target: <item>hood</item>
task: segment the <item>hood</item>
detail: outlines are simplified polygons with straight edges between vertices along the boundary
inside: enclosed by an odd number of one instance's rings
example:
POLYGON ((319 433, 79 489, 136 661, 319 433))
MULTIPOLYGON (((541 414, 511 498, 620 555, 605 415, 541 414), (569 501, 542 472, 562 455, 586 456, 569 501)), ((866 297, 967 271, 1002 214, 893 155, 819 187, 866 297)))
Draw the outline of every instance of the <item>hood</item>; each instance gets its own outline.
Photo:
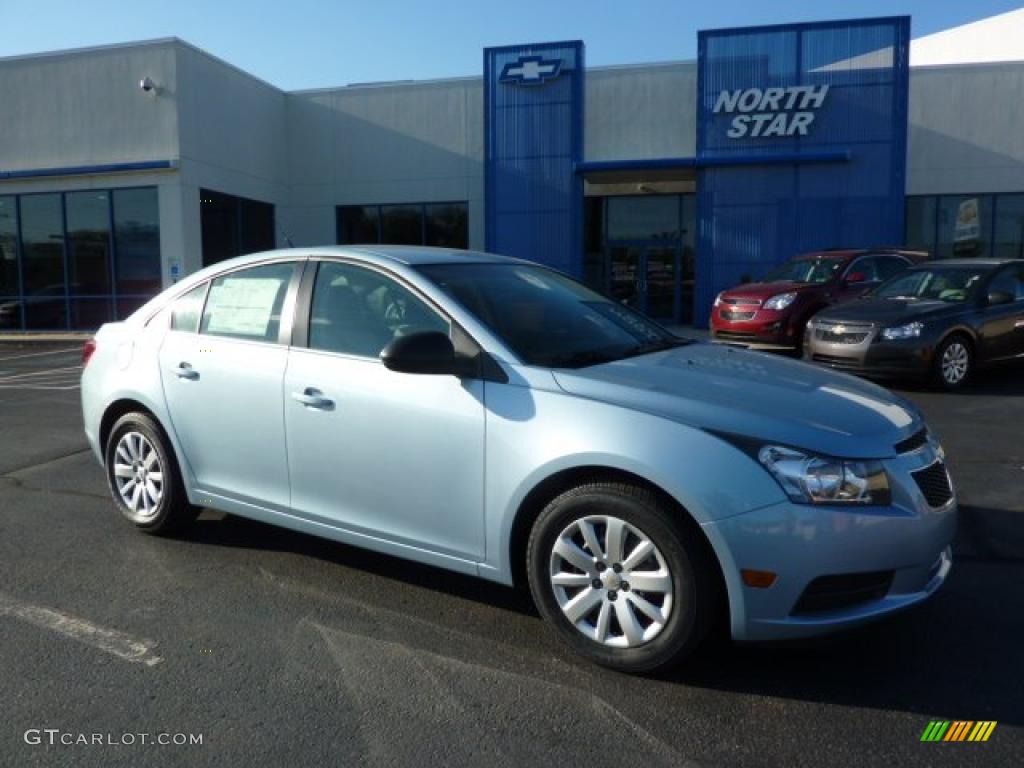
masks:
POLYGON ((849 458, 883 458, 895 455, 895 444, 920 429, 923 423, 916 407, 881 387, 853 377, 786 358, 719 345, 696 343, 688 346, 576 370, 559 370, 554 373, 558 385, 571 394, 660 415, 692 426, 810 450, 825 455, 849 458))
POLYGON ((814 319, 852 323, 871 323, 884 326, 900 325, 914 321, 923 321, 933 317, 953 315, 967 308, 967 303, 953 303, 934 300, 914 299, 880 298, 865 297, 833 306, 824 310, 816 315, 814 319))
POLYGON ((751 298, 763 301, 775 295, 790 292, 800 293, 819 289, 825 284, 803 283, 797 283, 789 281, 777 281, 767 283, 757 282, 744 284, 722 292, 722 296, 726 298, 751 298))

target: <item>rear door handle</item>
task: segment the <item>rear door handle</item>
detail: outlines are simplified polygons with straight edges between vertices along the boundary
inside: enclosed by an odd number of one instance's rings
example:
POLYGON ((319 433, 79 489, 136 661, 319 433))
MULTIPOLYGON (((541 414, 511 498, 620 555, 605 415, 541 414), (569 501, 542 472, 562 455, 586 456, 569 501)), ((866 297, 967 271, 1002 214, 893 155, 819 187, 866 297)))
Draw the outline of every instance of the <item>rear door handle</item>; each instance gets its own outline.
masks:
POLYGON ((334 401, 326 397, 318 390, 312 387, 308 387, 301 391, 296 391, 291 393, 292 399, 307 407, 322 410, 332 410, 334 406, 334 401))
POLYGON ((188 362, 183 362, 173 369, 173 373, 180 378, 190 380, 196 380, 199 378, 199 374, 188 362))

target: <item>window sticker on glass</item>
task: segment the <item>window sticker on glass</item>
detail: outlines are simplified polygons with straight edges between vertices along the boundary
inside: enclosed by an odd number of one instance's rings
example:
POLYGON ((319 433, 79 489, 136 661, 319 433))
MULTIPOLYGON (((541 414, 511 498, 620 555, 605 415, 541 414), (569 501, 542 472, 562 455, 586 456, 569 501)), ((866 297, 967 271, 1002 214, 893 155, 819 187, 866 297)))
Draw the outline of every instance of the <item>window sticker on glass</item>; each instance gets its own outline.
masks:
POLYGON ((260 337, 266 336, 270 323, 277 293, 282 283, 278 278, 226 278, 223 282, 212 287, 208 304, 212 309, 206 328, 208 333, 260 337))

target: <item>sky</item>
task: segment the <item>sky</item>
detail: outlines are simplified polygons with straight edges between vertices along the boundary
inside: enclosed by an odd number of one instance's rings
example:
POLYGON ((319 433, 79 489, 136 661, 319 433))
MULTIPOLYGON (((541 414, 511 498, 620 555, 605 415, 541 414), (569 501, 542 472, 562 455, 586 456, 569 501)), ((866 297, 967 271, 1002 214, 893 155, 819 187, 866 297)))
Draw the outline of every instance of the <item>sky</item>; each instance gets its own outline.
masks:
POLYGON ((321 0, 0 0, 0 56, 5 56, 174 36, 185 40, 285 90, 340 86, 351 83, 480 75, 483 46, 573 39, 584 39, 588 66, 695 59, 697 30, 761 24, 911 14, 914 38, 1023 6, 1020 0, 974 0, 965 3, 948 0, 817 0, 813 2, 781 2, 777 0, 675 0, 484 0, 470 1, 321 0))

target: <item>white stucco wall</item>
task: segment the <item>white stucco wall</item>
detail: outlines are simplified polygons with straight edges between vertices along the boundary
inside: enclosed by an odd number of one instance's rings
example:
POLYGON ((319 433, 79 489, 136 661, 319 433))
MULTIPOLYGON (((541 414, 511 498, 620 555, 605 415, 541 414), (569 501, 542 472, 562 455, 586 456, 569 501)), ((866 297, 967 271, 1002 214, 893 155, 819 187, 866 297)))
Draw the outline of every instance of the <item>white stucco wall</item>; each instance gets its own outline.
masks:
POLYGON ((1024 192, 1024 73, 1024 62, 912 68, 911 72, 908 138, 907 194, 946 193, 1024 192))
POLYGON ((669 64, 604 68, 587 70, 585 94, 585 159, 589 161, 627 160, 694 156, 696 151, 697 64, 693 61, 669 64))
POLYGON ((469 247, 483 247, 483 149, 482 80, 466 79, 358 86, 288 94, 287 104, 289 173, 292 197, 283 217, 291 226, 296 244, 335 242, 335 205, 443 201, 468 201, 470 218, 469 247))

